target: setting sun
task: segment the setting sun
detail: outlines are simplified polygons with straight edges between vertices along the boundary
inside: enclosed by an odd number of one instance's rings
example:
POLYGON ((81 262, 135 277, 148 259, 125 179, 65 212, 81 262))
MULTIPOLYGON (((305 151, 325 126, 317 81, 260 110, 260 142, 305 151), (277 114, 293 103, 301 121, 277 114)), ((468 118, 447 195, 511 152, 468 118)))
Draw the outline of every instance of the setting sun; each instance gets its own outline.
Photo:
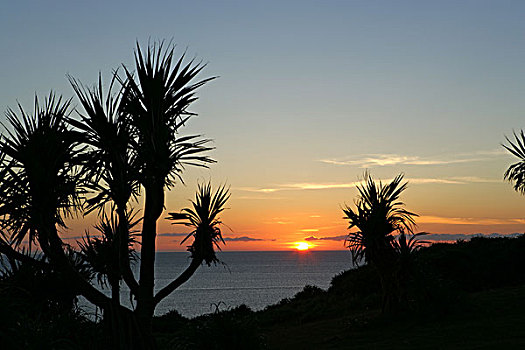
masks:
POLYGON ((309 243, 305 242, 295 242, 295 249, 300 250, 298 251, 303 251, 307 250, 312 246, 309 243))

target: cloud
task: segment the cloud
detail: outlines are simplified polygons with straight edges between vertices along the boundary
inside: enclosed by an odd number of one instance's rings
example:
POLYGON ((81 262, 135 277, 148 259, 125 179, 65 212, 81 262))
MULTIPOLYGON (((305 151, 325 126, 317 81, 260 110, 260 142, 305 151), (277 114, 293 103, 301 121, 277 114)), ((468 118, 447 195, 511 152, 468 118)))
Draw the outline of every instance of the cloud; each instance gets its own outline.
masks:
POLYGON ((320 237, 312 236, 304 238, 305 241, 344 241, 347 237, 347 235, 341 235, 339 236, 334 236, 320 237))
MULTIPOLYGON (((276 188, 263 188, 245 187, 238 187, 240 188, 236 188, 236 190, 251 192, 266 193, 270 193, 275 192, 280 190, 276 188)), ((244 199, 252 199, 253 197, 252 198, 248 197, 244 199)))
POLYGON ((264 188, 262 189, 250 187, 239 188, 239 190, 253 192, 267 193, 271 193, 279 191, 302 190, 308 190, 331 189, 354 188, 362 182, 356 181, 357 182, 345 183, 295 183, 278 185, 275 187, 270 189, 268 188, 264 188))
MULTIPOLYGON (((354 181, 356 182, 340 183, 292 183, 276 185, 270 192, 268 188, 262 189, 246 187, 238 189, 244 191, 255 192, 272 193, 280 191, 305 190, 318 190, 341 189, 347 189, 354 188, 363 184, 363 181, 354 181)), ((422 184, 439 184, 460 185, 472 183, 500 183, 503 181, 499 179, 482 178, 473 176, 464 176, 462 177, 430 178, 407 178, 405 179, 408 183, 417 185, 422 184)), ((394 179, 385 179, 381 181, 386 184, 394 179)))
MULTIPOLYGON (((275 200, 284 199, 284 197, 278 197, 272 196, 270 197, 262 195, 259 196, 255 195, 253 196, 236 196, 235 199, 238 200, 275 200)), ((272 193, 270 192, 262 192, 265 193, 272 193)), ((252 192, 259 192, 257 191, 253 191, 252 189, 252 192)))
MULTIPOLYGON (((72 236, 70 237, 61 237, 62 239, 67 240, 79 240, 84 238, 86 236, 72 236)), ((94 238, 95 237, 101 237, 101 236, 96 234, 94 235, 90 234, 90 237, 94 238)))
POLYGON ((504 182, 500 179, 494 179, 482 178, 474 176, 462 176, 460 177, 450 177, 449 179, 462 182, 465 183, 501 183, 504 182))
POLYGON ((156 235, 158 236, 173 237, 180 237, 184 236, 184 237, 189 235, 189 233, 160 233, 156 235))
MULTIPOLYGON (((413 179, 409 179, 405 180, 408 181, 410 185, 411 184, 460 184, 464 184, 465 182, 460 181, 451 179, 437 178, 411 178, 413 179)), ((385 180, 387 181, 383 181, 386 183, 390 182, 392 180, 385 180)))
POLYGON ((267 239, 255 238, 247 236, 242 236, 240 237, 224 237, 224 241, 235 242, 246 242, 265 241, 275 241, 275 239, 267 239))
POLYGON ((478 162, 493 159, 507 153, 502 149, 480 151, 465 153, 460 153, 443 156, 426 157, 394 154, 368 154, 350 157, 324 159, 318 160, 321 162, 336 165, 343 165, 357 166, 361 168, 368 168, 376 166, 410 165, 415 166, 442 165, 478 162))
POLYGON ((266 221, 262 223, 265 224, 273 224, 286 225, 294 223, 291 221, 283 221, 280 220, 276 221, 266 221))

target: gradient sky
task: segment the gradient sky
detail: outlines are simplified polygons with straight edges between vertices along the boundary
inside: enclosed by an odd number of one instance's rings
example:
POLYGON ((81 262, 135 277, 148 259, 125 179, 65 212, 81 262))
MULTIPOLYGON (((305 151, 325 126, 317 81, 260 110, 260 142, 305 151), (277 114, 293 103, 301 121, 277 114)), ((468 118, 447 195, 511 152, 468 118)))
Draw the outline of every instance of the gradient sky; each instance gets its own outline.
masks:
MULTIPOLYGON (((455 234, 524 232, 525 228, 525 199, 503 181, 503 173, 513 159, 501 149, 505 136, 525 126, 525 2, 519 1, 210 1, 17 1, 0 3, 0 106, 3 110, 19 101, 30 110, 35 92, 42 97, 52 89, 68 97, 73 94, 65 76, 69 73, 87 84, 94 83, 100 70, 105 77, 122 63, 132 64, 134 42, 172 38, 181 50, 209 63, 202 77, 217 75, 221 77, 200 89, 200 99, 191 109, 200 115, 188 124, 186 133, 201 133, 214 140, 216 150, 211 153, 218 162, 210 170, 188 169, 184 174, 187 186, 179 185, 167 196, 167 211, 179 211, 194 194, 197 182, 212 179, 215 185, 225 182, 231 185, 232 197, 222 220, 233 230, 224 229, 228 250, 265 250, 288 249, 292 243, 310 237, 317 249, 342 249, 346 226, 340 206, 353 203, 356 193, 355 185, 367 168, 373 176, 387 181, 403 171, 410 184, 403 197, 408 209, 418 213, 418 231, 455 234)), ((163 221, 159 225, 159 249, 180 250, 181 229, 163 221)), ((95 219, 73 220, 66 235, 79 236, 95 219)))

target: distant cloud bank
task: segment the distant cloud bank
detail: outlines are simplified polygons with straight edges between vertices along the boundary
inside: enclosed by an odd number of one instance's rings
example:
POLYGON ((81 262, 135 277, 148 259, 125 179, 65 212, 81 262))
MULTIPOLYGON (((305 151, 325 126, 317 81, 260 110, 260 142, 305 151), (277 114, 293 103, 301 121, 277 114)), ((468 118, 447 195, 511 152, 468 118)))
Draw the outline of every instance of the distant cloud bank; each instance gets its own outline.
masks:
MULTIPOLYGON (((420 237, 421 240, 436 242, 447 242, 461 240, 469 240, 474 237, 497 238, 503 237, 514 238, 524 234, 523 233, 519 233, 503 234, 499 233, 483 234, 480 233, 476 234, 435 234, 429 233, 420 237)), ((347 235, 340 235, 338 236, 329 236, 321 237, 311 236, 303 238, 306 241, 344 241, 347 237, 347 235)))
MULTIPOLYGON (((223 237, 224 241, 229 242, 247 242, 266 241, 275 241, 275 239, 269 239, 257 238, 246 236, 240 236, 238 237, 223 237)), ((159 236, 170 237, 185 237, 190 233, 161 233, 157 235, 159 236)), ((173 241, 177 243, 177 240, 173 241)))
POLYGON ((503 234, 499 233, 483 234, 479 233, 477 234, 428 234, 420 237, 422 240, 433 241, 435 242, 440 241, 450 241, 465 240, 469 240, 476 237, 495 238, 499 238, 503 237, 514 238, 523 235, 523 233, 519 233, 503 234))
POLYGON ((303 239, 306 241, 343 241, 346 239, 347 235, 341 235, 339 236, 334 236, 322 237, 310 236, 303 239))
POLYGON ((224 241, 237 242, 245 242, 264 241, 275 241, 275 239, 265 239, 257 238, 246 236, 242 236, 240 237, 224 237, 224 241))
POLYGON ((449 217, 431 216, 421 215, 417 220, 418 223, 435 224, 463 225, 520 225, 525 224, 525 220, 520 218, 480 218, 458 217, 449 217))
POLYGON ((175 237, 177 237, 186 236, 190 234, 188 233, 160 233, 156 235, 158 236, 175 237))

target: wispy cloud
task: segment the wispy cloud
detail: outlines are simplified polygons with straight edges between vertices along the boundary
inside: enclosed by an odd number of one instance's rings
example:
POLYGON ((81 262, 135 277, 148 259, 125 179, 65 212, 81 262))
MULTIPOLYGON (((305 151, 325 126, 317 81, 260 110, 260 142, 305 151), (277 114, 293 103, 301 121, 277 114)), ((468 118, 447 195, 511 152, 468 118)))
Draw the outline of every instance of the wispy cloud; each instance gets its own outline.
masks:
POLYGON ((500 157, 506 153, 502 148, 496 150, 480 151, 468 153, 461 153, 439 156, 429 156, 425 157, 413 155, 385 154, 368 154, 356 156, 337 158, 321 159, 320 161, 324 163, 336 165, 345 165, 356 166, 362 168, 368 168, 378 166, 408 165, 417 166, 440 165, 467 163, 484 161, 500 157))
POLYGON ((298 183, 283 185, 281 189, 292 189, 309 190, 332 189, 338 189, 353 188, 362 183, 356 180, 356 182, 344 183, 298 183))
POLYGON ((312 190, 346 188, 353 188, 360 184, 360 182, 353 182, 349 183, 296 183, 277 185, 272 188, 262 188, 248 187, 238 188, 241 190, 251 192, 267 193, 271 193, 280 191, 301 190, 312 190))
POLYGON ((272 225, 274 224, 283 225, 287 225, 295 223, 291 221, 275 220, 277 221, 264 221, 263 224, 268 224, 272 225))
POLYGON ((306 241, 344 241, 347 237, 347 235, 341 235, 339 236, 330 236, 322 237, 310 236, 303 239, 306 241))
MULTIPOLYGON (((292 183, 276 185, 270 189, 268 188, 261 188, 249 187, 239 188, 239 190, 248 191, 248 192, 271 193, 282 191, 305 190, 316 190, 339 189, 350 189, 363 184, 363 181, 354 181, 356 182, 338 183, 292 183)), ((502 179, 494 179, 471 176, 464 176, 462 177, 427 178, 406 178, 405 180, 409 182, 409 184, 444 184, 457 185, 473 183, 501 183, 502 179)), ((385 183, 392 181, 392 179, 381 180, 385 183)))
POLYGON ((457 181, 463 183, 501 183, 504 181, 501 179, 494 179, 484 178, 473 176, 462 176, 458 177, 451 177, 448 179, 455 181, 457 181))
MULTIPOLYGON (((255 195, 253 196, 235 196, 235 199, 238 200, 277 200, 285 198, 283 197, 279 197, 271 196, 271 197, 263 195, 255 195)), ((250 192, 257 192, 270 193, 272 192, 264 191, 253 191, 253 190, 250 192)), ((245 191, 247 189, 245 188, 240 189, 245 191)), ((274 192, 276 191, 271 191, 274 192)))
MULTIPOLYGON (((279 189, 273 188, 263 188, 245 187, 238 187, 240 188, 236 188, 236 190, 252 192, 266 193, 270 193, 274 192, 279 191, 279 189)), ((248 199, 250 198, 245 198, 248 199)))

